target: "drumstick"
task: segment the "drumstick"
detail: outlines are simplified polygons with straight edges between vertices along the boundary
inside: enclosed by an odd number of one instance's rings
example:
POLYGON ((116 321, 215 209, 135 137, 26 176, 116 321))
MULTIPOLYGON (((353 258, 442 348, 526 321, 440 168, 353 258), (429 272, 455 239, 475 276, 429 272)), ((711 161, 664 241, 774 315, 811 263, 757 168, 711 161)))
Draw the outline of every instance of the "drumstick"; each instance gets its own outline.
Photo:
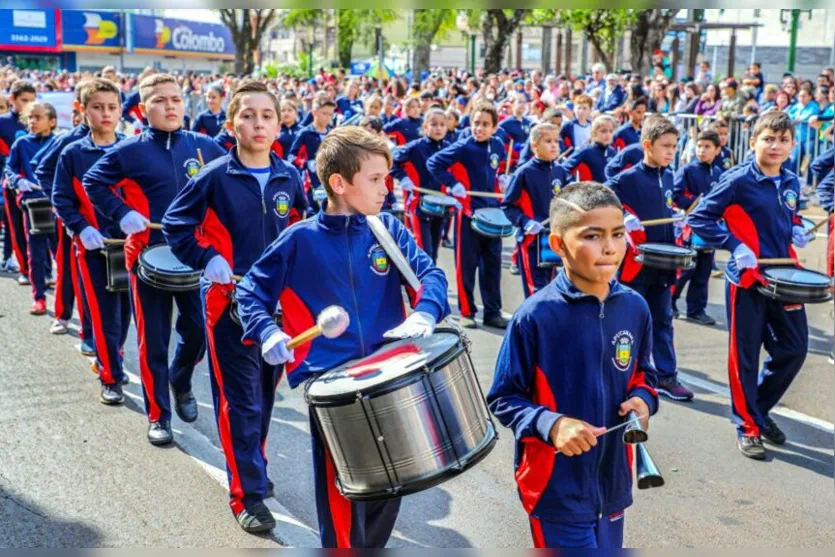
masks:
POLYGON ((811 229, 808 232, 808 234, 813 234, 817 232, 822 226, 828 223, 828 219, 823 219, 825 220, 822 220, 811 229))
POLYGON ((118 239, 104 238, 103 243, 107 245, 120 245, 125 243, 126 241, 122 239, 118 239))
POLYGON ((556 161, 558 161, 562 159, 570 153, 573 149, 573 147, 570 147, 563 152, 557 157, 556 161))
POLYGON ((670 217, 668 218, 651 219, 644 221, 640 221, 640 224, 645 227, 649 226, 653 226, 674 223, 683 220, 683 217, 670 217))
POLYGON ((243 277, 244 276, 240 275, 233 274, 232 276, 232 280, 236 282, 238 282, 242 281, 243 277))
POLYGON ((511 138, 511 140, 508 147, 508 154, 506 163, 506 167, 505 176, 508 176, 510 172, 510 164, 512 156, 513 148, 513 141, 511 138))
POLYGON ((198 148, 196 150, 199 163, 199 164, 201 168, 205 165, 201 150, 202 149, 198 148))
POLYGON ((163 229, 163 225, 159 223, 148 223, 148 224, 147 228, 153 230, 161 230, 163 229))
MULTIPOLYGON (((473 197, 481 197, 501 199, 505 196, 501 193, 488 192, 468 191, 466 195, 473 197)), ((449 193, 444 194, 443 192, 416 187, 412 190, 423 194, 434 195, 446 195, 452 197, 456 197, 449 193)))
POLYGON ((689 208, 686 210, 685 215, 689 215, 696 208, 703 196, 703 194, 699 194, 696 198, 691 204, 689 208))
POLYGON ((43 188, 37 185, 33 184, 30 185, 31 189, 35 191, 43 191, 43 188))
POLYGON ((341 335, 346 330, 349 325, 350 321, 349 315, 342 307, 333 305, 325 308, 317 317, 317 321, 316 325, 303 332, 290 340, 286 345, 287 349, 292 349, 298 346, 321 336, 328 338, 335 338, 341 335))
POLYGON ((794 264, 799 263, 795 259, 791 258, 761 258, 756 261, 760 264, 794 264))

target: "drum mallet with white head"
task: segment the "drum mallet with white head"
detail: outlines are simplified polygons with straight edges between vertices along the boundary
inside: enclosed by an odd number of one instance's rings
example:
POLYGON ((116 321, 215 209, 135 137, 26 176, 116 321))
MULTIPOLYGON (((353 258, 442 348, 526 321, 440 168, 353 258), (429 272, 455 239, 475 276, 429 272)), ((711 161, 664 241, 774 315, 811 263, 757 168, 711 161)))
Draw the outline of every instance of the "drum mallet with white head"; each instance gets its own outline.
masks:
POLYGON ((319 313, 316 325, 298 335, 287 342, 287 348, 292 349, 306 342, 311 341, 320 336, 324 336, 327 338, 335 338, 343 334, 349 325, 350 321, 348 313, 340 306, 333 305, 326 308, 319 313))

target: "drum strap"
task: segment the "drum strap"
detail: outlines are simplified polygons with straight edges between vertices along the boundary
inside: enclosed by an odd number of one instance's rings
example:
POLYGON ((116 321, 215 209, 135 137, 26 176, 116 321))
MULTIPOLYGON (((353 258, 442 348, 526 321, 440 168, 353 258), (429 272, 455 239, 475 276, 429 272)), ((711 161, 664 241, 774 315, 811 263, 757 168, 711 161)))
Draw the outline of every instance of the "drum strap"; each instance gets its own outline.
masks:
POLYGON ((370 228, 382 248, 391 259, 409 286, 416 292, 420 290, 421 286, 419 279, 409 265, 405 257, 400 249, 381 220, 376 215, 371 215, 366 217, 370 228))

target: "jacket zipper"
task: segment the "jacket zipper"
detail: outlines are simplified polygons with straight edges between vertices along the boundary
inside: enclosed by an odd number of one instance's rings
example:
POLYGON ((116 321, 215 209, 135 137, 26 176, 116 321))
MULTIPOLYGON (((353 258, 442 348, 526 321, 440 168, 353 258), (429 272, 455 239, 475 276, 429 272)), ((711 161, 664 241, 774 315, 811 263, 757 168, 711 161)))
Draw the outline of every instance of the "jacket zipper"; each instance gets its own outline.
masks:
MULTIPOLYGON (((601 373, 599 376, 600 389, 602 402, 603 414, 598 427, 606 427, 606 407, 607 409, 605 383, 603 375, 604 371, 605 333, 604 329, 605 307, 605 302, 599 302, 600 338, 601 343, 600 356, 600 367, 601 373)), ((600 483, 600 470, 605 453, 604 449, 605 441, 605 435, 598 438, 599 443, 597 448, 598 458, 596 475, 597 479, 598 511, 598 519, 602 518, 603 512, 603 508, 602 491, 600 483)))
POLYGON ((354 282, 352 260, 352 247, 350 241, 349 234, 350 218, 346 218, 345 231, 345 235, 347 250, 349 279, 355 311, 357 319, 361 352, 361 357, 366 357, 366 351, 362 331, 363 329, 360 317, 359 307, 354 286, 354 282))

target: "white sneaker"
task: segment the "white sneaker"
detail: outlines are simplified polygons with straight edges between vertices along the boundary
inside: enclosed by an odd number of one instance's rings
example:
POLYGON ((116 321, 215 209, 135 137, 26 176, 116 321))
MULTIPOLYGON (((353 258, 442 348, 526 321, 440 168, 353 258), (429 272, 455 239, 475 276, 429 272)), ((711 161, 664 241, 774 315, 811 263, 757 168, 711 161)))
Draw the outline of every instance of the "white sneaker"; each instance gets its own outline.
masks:
POLYGON ((29 285, 31 284, 29 278, 25 275, 22 274, 18 276, 17 283, 22 286, 29 285))
POLYGON ((60 319, 56 319, 53 323, 50 329, 50 333, 57 335, 67 334, 68 330, 67 326, 68 322, 65 320, 60 319))

